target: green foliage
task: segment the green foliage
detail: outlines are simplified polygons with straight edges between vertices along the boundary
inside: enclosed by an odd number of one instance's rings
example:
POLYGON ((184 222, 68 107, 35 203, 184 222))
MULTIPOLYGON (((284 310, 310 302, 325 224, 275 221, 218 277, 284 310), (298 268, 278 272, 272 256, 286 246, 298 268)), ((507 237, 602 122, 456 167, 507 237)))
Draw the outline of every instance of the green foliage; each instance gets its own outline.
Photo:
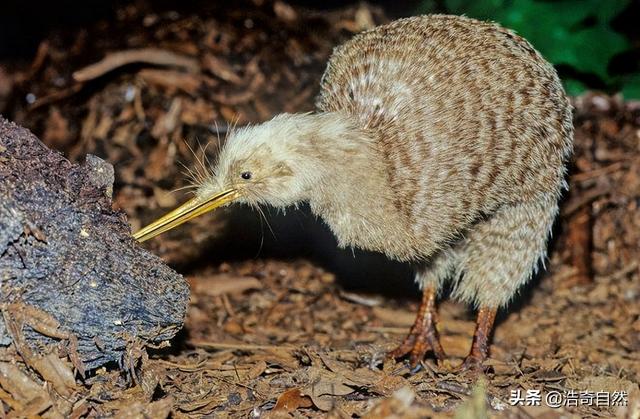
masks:
POLYGON ((627 99, 631 99, 632 98, 636 99, 640 99, 640 74, 637 73, 629 76, 625 79, 622 90, 623 97, 627 99))
MULTIPOLYGON (((623 91, 630 96, 640 98, 640 75, 629 77, 625 80, 610 74, 608 66, 614 56, 629 49, 630 43, 627 38, 610 27, 610 22, 629 4, 629 0, 558 0, 554 1, 536 0, 443 0, 448 13, 461 14, 480 19, 495 21, 517 32, 528 40, 552 63, 570 66, 576 73, 598 78, 610 88, 620 87, 624 83, 623 91)), ((565 77, 565 84, 570 94, 577 94, 585 90, 585 84, 581 81, 565 77)), ((434 0, 425 0, 421 8, 423 12, 434 6, 434 0)))

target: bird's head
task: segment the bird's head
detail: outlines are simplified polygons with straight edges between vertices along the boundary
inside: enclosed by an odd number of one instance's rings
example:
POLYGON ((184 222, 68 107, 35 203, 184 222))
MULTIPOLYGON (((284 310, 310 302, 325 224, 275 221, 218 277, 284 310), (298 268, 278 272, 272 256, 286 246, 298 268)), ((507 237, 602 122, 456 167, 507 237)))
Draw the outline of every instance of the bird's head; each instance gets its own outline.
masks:
POLYGON ((194 198, 135 233, 134 238, 139 241, 145 241, 196 217, 233 201, 254 205, 266 204, 278 207, 293 205, 308 198, 308 190, 318 178, 320 172, 315 168, 313 148, 318 136, 326 127, 322 120, 311 114, 282 114, 262 124, 242 128, 231 133, 219 153, 217 163, 210 168, 197 181, 194 198))

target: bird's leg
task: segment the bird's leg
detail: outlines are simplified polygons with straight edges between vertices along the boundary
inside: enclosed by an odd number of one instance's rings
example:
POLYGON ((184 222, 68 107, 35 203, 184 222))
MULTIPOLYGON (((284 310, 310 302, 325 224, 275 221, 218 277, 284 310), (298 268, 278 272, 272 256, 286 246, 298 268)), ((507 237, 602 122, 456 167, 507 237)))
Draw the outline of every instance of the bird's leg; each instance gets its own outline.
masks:
POLYGON ((477 370, 482 367, 482 363, 486 360, 488 353, 488 342, 492 331, 497 309, 482 306, 479 310, 477 317, 475 330, 472 343, 471 350, 458 369, 459 371, 472 370, 477 370))
POLYGON ((444 359, 445 355, 439 340, 438 333, 435 326, 436 322, 435 298, 436 294, 434 287, 425 287, 422 300, 414 323, 409 333, 399 347, 389 353, 387 357, 394 358, 398 358, 410 355, 410 363, 413 368, 422 360, 427 352, 431 349, 438 360, 444 359))

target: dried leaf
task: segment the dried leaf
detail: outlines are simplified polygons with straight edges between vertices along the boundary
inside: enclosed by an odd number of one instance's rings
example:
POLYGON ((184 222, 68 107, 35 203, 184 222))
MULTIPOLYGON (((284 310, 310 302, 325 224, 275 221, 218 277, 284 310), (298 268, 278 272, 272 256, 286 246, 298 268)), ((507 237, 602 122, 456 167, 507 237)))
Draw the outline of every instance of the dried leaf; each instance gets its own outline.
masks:
POLYGON ((288 390, 281 394, 278 398, 275 406, 273 410, 278 411, 291 412, 299 408, 307 408, 312 406, 313 404, 312 400, 307 396, 305 396, 299 388, 294 388, 288 390))
POLYGON ((303 389, 302 393, 309 396, 312 400, 315 406, 321 410, 328 411, 336 404, 335 396, 343 396, 353 393, 355 390, 343 382, 344 378, 336 374, 329 373, 317 368, 313 368, 310 373, 311 384, 303 389))

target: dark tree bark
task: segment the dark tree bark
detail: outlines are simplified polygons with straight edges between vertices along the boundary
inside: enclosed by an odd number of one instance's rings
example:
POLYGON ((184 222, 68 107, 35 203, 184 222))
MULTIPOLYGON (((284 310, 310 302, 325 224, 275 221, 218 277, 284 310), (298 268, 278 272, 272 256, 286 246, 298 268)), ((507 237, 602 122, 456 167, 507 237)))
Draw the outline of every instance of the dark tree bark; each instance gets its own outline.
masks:
MULTIPOLYGON (((23 302, 49 313, 60 323, 61 329, 75 335, 78 340, 78 353, 87 368, 94 368, 110 361, 121 361, 127 342, 133 339, 156 343, 172 338, 182 326, 189 294, 188 285, 182 277, 164 264, 160 259, 137 245, 131 237, 125 214, 112 209, 111 198, 113 179, 113 166, 90 154, 83 165, 72 164, 59 153, 50 150, 27 130, 0 118, 0 300, 4 307, 13 302, 23 302)), ((50 339, 25 326, 24 334, 32 344, 50 339)), ((0 345, 10 345, 11 338, 0 318, 0 345)))

